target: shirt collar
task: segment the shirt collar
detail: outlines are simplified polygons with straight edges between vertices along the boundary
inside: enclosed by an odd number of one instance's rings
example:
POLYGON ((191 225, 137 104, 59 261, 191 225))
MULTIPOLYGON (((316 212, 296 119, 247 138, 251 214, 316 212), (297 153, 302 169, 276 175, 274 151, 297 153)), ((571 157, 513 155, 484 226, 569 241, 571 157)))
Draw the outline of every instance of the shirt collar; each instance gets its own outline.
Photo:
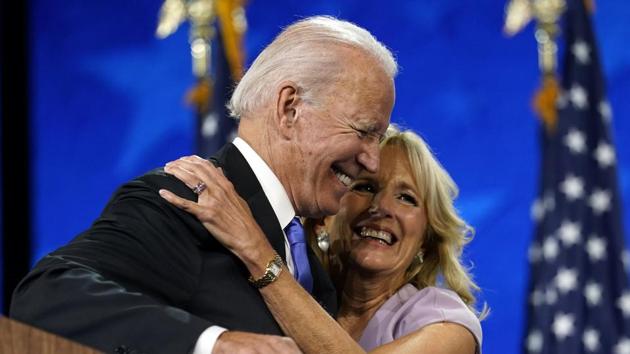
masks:
POLYGON ((254 173, 262 188, 265 195, 269 201, 281 227, 284 229, 295 216, 295 211, 283 186, 275 174, 262 158, 255 151, 246 141, 237 136, 232 142, 241 153, 254 173))

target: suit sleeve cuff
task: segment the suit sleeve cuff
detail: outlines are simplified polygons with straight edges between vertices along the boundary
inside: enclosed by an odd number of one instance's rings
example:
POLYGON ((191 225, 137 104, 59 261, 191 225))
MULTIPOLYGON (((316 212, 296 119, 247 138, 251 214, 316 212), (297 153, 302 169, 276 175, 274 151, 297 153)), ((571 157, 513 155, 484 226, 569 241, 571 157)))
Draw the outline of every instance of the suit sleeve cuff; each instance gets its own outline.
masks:
POLYGON ((219 326, 211 326, 201 333, 197 341, 192 354, 211 354, 213 350, 215 344, 218 338, 223 332, 228 330, 224 328, 219 326))

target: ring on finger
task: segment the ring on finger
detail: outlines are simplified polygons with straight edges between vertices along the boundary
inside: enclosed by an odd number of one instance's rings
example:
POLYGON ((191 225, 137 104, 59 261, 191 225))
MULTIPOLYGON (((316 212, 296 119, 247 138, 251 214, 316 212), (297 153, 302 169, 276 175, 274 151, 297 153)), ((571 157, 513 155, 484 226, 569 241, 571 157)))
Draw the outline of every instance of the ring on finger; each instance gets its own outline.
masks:
POLYGON ((198 182, 192 189, 192 190, 195 194, 200 195, 207 187, 207 185, 203 182, 198 182))

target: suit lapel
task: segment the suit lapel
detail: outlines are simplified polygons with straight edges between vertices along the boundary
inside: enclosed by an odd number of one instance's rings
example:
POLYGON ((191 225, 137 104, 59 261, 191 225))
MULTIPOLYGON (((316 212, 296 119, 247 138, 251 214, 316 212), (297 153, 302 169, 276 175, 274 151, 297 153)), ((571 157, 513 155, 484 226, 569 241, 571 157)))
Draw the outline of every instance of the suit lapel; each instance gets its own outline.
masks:
POLYGON ((282 258, 286 262, 286 253, 285 248, 284 235, 276 216, 263 191, 261 191, 247 200, 247 202, 252 210, 253 215, 258 224, 267 236, 272 246, 275 250, 282 258))
POLYGON ((284 244, 284 235, 273 209, 265 195, 254 173, 238 149, 233 144, 228 143, 211 159, 214 163, 222 168, 225 175, 233 184, 237 192, 248 204, 256 221, 267 237, 270 243, 277 253, 286 261, 286 256, 284 244))
MULTIPOLYGON (((233 184, 237 192, 248 204, 256 221, 266 235, 271 245, 286 263, 286 257, 284 235, 283 231, 271 206, 250 166, 237 148, 229 142, 210 160, 222 168, 225 175, 233 184)), ((314 282, 313 295, 320 305, 328 311, 332 316, 336 316, 337 306, 336 293, 332 282, 315 255, 308 246, 309 261, 314 282)))

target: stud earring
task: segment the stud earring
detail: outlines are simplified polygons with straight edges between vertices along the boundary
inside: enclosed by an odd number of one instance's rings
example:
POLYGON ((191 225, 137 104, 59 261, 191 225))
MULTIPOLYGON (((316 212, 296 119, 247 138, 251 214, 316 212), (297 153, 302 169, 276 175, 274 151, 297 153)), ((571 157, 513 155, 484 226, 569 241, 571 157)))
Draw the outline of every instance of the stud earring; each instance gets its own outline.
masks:
POLYGON ((422 264, 424 261, 423 256, 424 254, 422 250, 421 250, 414 256, 415 260, 418 264, 422 264))

